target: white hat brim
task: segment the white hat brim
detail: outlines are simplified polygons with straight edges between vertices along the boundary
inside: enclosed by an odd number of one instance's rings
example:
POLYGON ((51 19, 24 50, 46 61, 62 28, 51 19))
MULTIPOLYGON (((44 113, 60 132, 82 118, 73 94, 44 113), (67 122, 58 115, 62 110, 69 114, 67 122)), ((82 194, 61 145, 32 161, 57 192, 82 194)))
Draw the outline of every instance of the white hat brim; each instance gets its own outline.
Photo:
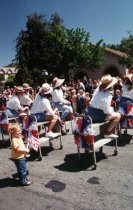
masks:
POLYGON ((53 87, 54 88, 61 86, 65 80, 66 79, 58 79, 56 83, 53 87))
POLYGON ((117 78, 113 77, 112 76, 112 80, 111 83, 104 89, 106 90, 110 88, 116 84, 118 80, 117 78))

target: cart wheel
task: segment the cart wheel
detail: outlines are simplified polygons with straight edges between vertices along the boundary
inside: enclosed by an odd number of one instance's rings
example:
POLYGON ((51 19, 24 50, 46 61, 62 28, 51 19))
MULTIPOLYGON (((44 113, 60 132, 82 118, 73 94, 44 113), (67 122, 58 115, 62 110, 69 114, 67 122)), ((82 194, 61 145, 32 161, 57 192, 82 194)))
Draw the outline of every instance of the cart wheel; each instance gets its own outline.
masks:
POLYGON ((53 145, 50 141, 49 146, 50 144, 50 148, 53 148, 53 145))
POLYGON ((60 145, 60 150, 63 149, 63 145, 60 145))
POLYGON ((92 170, 96 170, 97 166, 95 163, 94 166, 92 169, 92 170))
POLYGON ((38 161, 41 161, 42 159, 42 157, 40 157, 39 156, 38 161))
POLYGON ((99 152, 102 153, 103 151, 103 146, 99 148, 99 152))
POLYGON ((114 150, 114 156, 117 156, 118 155, 118 151, 116 150, 114 150))

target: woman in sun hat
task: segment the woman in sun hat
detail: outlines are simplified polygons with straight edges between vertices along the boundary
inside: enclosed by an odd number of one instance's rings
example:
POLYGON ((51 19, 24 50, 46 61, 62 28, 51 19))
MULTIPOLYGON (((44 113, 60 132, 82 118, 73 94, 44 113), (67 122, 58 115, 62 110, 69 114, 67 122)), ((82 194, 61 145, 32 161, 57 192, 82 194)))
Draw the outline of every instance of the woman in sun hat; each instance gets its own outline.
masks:
POLYGON ((14 117, 19 116, 19 115, 24 113, 25 115, 26 113, 27 112, 29 108, 27 106, 23 108, 20 103, 20 97, 23 95, 24 91, 23 87, 20 86, 16 87, 15 85, 14 90, 14 94, 12 95, 7 103, 7 105, 6 112, 8 117, 11 118, 9 117, 14 117))
MULTIPOLYGON (((123 80, 124 82, 122 86, 122 95, 119 103, 119 107, 118 112, 121 113, 122 116, 124 116, 128 114, 129 114, 130 110, 131 112, 130 108, 131 110, 133 106, 133 74, 127 74, 124 78, 123 80)), ((133 113, 131 114, 130 112, 131 117, 133 114, 133 113)), ((124 121, 123 122, 124 124, 124 121)))
POLYGON ((122 95, 120 103, 123 102, 133 102, 133 74, 129 74, 125 76, 123 80, 124 80, 124 82, 122 86, 122 95))
POLYGON ((24 91, 23 95, 20 96, 20 101, 21 105, 25 107, 26 106, 28 106, 30 108, 33 102, 33 98, 30 94, 29 92, 31 88, 28 83, 24 83, 23 86, 24 91))
POLYGON ((95 90, 92 96, 92 98, 90 102, 90 106, 88 106, 85 112, 85 114, 90 116, 91 117, 93 122, 99 122, 110 121, 109 126, 108 126, 105 134, 103 135, 106 137, 116 137, 118 136, 114 134, 114 130, 117 124, 119 123, 121 116, 119 113, 115 112, 113 107, 111 105, 112 100, 113 96, 112 92, 114 84, 115 85, 117 81, 117 79, 116 78, 111 76, 112 75, 107 74, 102 77, 98 87, 95 90))
POLYGON ((55 137, 53 136, 57 134, 55 133, 53 133, 52 130, 57 122, 58 120, 58 113, 57 115, 58 110, 56 107, 53 111, 53 107, 52 109, 49 99, 49 97, 51 94, 53 90, 53 89, 48 83, 44 83, 40 89, 39 93, 36 95, 35 99, 31 108, 31 114, 35 115, 37 119, 38 122, 46 121, 50 121, 46 135, 46 136, 51 137, 55 137))
POLYGON ((59 110, 63 112, 62 113, 61 117, 64 122, 65 120, 69 115, 70 119, 74 118, 73 117, 73 110, 71 104, 72 103, 64 98, 62 84, 63 84, 65 79, 60 79, 56 77, 56 78, 53 79, 53 90, 52 97, 53 107, 55 107, 59 109, 59 110))

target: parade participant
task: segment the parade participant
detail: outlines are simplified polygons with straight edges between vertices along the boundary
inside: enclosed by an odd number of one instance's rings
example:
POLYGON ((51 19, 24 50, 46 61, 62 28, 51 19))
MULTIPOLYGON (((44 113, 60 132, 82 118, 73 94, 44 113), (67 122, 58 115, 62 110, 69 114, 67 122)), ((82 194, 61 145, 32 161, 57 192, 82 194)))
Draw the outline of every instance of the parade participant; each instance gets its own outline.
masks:
POLYGON ((27 186, 31 184, 31 182, 27 177, 27 170, 26 161, 26 157, 29 152, 29 149, 25 147, 24 143, 22 139, 21 133, 21 129, 19 125, 16 123, 11 123, 9 126, 9 132, 12 138, 11 139, 11 157, 14 162, 17 169, 19 180, 21 186, 27 186))
POLYGON ((38 122, 49 121, 50 121, 46 135, 48 137, 52 137, 56 136, 56 133, 53 133, 52 130, 57 122, 58 120, 58 110, 56 107, 53 111, 53 107, 52 109, 49 98, 49 95, 52 93, 53 89, 48 83, 44 83, 40 89, 39 93, 36 95, 35 99, 31 108, 31 114, 34 114, 36 117, 38 122))
POLYGON ((20 103, 20 98, 23 94, 24 92, 23 87, 17 86, 19 87, 15 87, 14 90, 14 94, 12 95, 7 103, 6 113, 9 118, 11 117, 15 117, 18 116, 23 113, 26 113, 29 109, 30 108, 26 107, 23 108, 20 103))
POLYGON ((101 81, 99 85, 94 92, 90 103, 90 106, 88 106, 85 112, 85 114, 90 116, 91 117, 93 122, 101 122, 108 121, 110 122, 105 132, 104 137, 118 137, 114 132, 116 125, 119 123, 121 116, 119 113, 115 112, 113 107, 111 105, 112 98, 113 96, 111 92, 110 92, 114 85, 116 84, 117 80, 117 79, 108 74, 106 75, 104 75, 101 79, 101 81))
POLYGON ((71 102, 65 99, 63 95, 62 85, 64 81, 64 79, 60 79, 56 77, 56 78, 53 79, 53 89, 52 98, 53 106, 54 108, 58 108, 60 112, 61 110, 62 112, 62 114, 61 117, 64 122, 68 116, 70 120, 71 119, 73 118, 73 110, 71 104, 71 102))

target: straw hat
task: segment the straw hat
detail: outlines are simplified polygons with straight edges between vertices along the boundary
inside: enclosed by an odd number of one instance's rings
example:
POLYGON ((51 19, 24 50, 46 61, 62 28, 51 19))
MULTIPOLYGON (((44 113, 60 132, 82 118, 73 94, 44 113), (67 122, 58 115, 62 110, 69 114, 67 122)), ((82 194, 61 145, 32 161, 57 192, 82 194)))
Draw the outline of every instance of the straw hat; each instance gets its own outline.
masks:
POLYGON ((65 80, 66 79, 60 79, 56 77, 53 79, 53 83, 51 84, 53 84, 53 88, 56 88, 62 85, 65 80))
POLYGON ((30 89, 31 88, 28 83, 24 83, 23 85, 23 89, 26 90, 30 89))
POLYGON ((22 86, 16 86, 15 85, 14 90, 16 93, 20 93, 24 92, 24 90, 22 86))
POLYGON ((52 92, 53 90, 53 89, 48 83, 44 83, 43 85, 42 83, 42 86, 40 90, 42 92, 45 94, 48 94, 52 92))
POLYGON ((128 78, 132 84, 133 82, 133 74, 129 74, 127 75, 123 78, 128 78))
POLYGON ((118 79, 114 77, 113 77, 109 74, 105 75, 101 78, 101 86, 102 84, 105 88, 104 89, 106 90, 113 86, 117 83, 118 79))

